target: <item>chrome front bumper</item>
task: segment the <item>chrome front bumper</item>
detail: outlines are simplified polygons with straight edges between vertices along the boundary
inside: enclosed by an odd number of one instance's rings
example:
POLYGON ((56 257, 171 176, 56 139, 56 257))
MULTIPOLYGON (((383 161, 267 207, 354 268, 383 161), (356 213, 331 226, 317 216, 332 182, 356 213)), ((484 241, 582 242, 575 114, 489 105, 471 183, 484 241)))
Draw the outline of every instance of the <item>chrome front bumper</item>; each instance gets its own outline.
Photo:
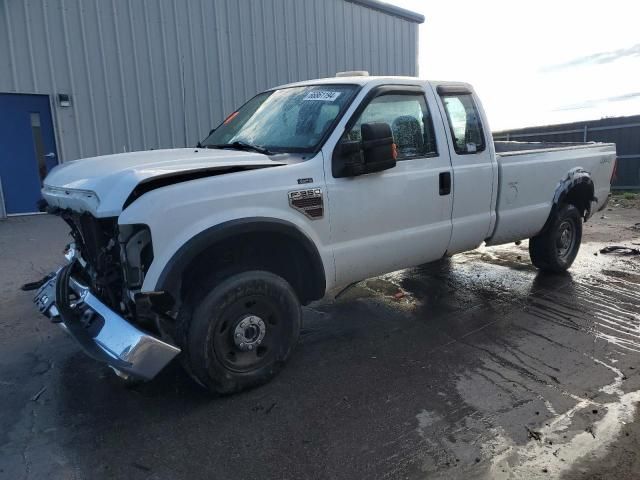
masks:
POLYGON ((180 349, 161 340, 137 328, 100 301, 89 289, 70 275, 71 264, 58 270, 38 291, 34 300, 40 311, 55 323, 59 323, 63 329, 76 339, 88 355, 111 366, 118 374, 146 380, 150 380, 179 353, 180 349), (73 292, 77 298, 69 302, 66 292, 73 292))

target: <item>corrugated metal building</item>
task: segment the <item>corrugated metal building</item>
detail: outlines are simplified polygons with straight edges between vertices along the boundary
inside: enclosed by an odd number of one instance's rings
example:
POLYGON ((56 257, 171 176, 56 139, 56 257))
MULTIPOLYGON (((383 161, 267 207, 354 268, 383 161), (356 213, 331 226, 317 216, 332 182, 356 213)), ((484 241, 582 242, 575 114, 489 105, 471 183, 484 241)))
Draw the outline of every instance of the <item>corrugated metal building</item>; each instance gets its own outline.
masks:
MULTIPOLYGON (((292 81, 329 76, 344 70, 369 70, 372 74, 417 75, 418 25, 425 20, 421 15, 372 0, 0 0, 0 103, 0 161, 0 174, 6 198, 29 168, 15 170, 15 162, 33 162, 30 169, 35 177, 60 161, 124 151, 193 145, 226 115, 260 90, 292 81), (25 142, 30 143, 23 150, 6 148, 1 142, 17 138, 13 126, 18 121, 26 122, 25 142), (28 151, 37 153, 34 159, 8 158, 23 155, 28 151)), ((7 210, 12 214, 11 202, 7 199, 7 210)))
POLYGON ((524 128, 494 132, 494 140, 531 141, 569 142, 612 142, 616 144, 617 158, 617 165, 616 176, 613 182, 613 189, 640 189, 640 115, 633 116, 604 118, 597 120, 524 128))

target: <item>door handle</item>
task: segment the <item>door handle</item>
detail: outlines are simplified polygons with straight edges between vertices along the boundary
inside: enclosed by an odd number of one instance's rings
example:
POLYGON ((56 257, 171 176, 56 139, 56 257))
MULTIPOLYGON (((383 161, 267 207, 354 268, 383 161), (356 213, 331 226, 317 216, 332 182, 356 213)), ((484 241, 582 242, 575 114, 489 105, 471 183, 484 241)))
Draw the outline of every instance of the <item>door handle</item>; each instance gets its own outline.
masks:
POLYGON ((55 158, 56 156, 57 155, 53 152, 50 152, 46 154, 43 156, 50 158, 55 158))
POLYGON ((449 195, 451 192, 451 172, 441 172, 439 175, 439 193, 441 196, 445 195, 449 195))

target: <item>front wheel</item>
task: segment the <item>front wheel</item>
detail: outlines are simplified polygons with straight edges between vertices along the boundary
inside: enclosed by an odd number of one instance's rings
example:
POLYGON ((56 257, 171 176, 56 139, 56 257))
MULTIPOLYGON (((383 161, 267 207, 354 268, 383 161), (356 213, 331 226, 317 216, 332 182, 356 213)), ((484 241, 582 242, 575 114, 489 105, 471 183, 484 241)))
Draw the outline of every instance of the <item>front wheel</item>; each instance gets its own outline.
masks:
POLYGON ((193 305, 188 305, 190 312, 185 331, 183 354, 188 371, 198 382, 214 393, 229 394, 264 383, 276 375, 289 357, 298 339, 301 321, 301 308, 294 290, 283 278, 265 271, 247 271, 229 277, 218 283, 193 305))
POLYGON ((582 234, 582 220, 579 210, 573 205, 566 204, 561 206, 553 213, 548 226, 542 233, 530 239, 529 246, 530 257, 534 265, 541 270, 558 273, 566 271, 572 264, 576 257, 580 247, 582 234))

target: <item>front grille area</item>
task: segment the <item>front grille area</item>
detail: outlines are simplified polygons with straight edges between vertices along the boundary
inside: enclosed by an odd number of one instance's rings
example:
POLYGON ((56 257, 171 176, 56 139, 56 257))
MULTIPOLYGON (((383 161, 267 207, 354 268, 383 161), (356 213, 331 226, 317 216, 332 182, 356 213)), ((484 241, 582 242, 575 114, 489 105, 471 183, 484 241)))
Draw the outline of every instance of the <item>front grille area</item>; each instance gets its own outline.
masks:
POLYGON ((117 240, 117 220, 114 218, 98 219, 87 213, 80 214, 73 212, 62 212, 61 216, 71 228, 71 234, 82 258, 87 263, 82 272, 84 279, 89 285, 92 292, 116 311, 120 311, 123 276, 120 260, 119 249, 119 244, 117 240))
POLYGON ((83 258, 92 265, 95 269, 102 269, 105 258, 103 258, 105 251, 112 240, 115 244, 115 238, 109 234, 115 234, 115 226, 111 219, 103 220, 99 220, 88 213, 77 216, 76 224, 82 237, 82 244, 83 258))

